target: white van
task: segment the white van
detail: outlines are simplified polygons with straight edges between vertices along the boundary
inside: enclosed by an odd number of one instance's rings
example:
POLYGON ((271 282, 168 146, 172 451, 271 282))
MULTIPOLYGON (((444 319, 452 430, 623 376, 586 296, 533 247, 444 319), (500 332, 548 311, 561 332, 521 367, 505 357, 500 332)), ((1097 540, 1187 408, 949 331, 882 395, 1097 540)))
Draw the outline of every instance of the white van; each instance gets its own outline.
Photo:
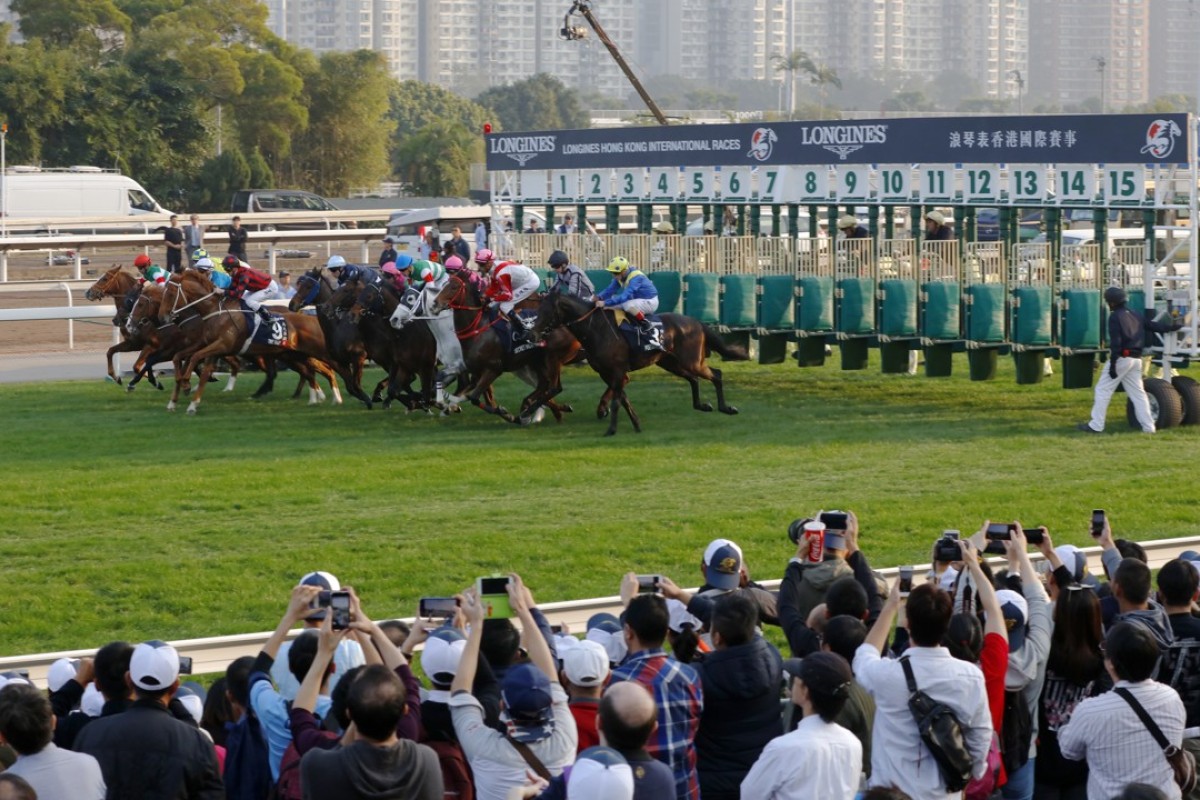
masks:
POLYGON ((61 169, 15 166, 7 169, 1 180, 6 212, 9 219, 24 219, 86 217, 111 217, 168 214, 154 198, 136 181, 113 170, 105 170, 97 167, 79 166, 61 169))

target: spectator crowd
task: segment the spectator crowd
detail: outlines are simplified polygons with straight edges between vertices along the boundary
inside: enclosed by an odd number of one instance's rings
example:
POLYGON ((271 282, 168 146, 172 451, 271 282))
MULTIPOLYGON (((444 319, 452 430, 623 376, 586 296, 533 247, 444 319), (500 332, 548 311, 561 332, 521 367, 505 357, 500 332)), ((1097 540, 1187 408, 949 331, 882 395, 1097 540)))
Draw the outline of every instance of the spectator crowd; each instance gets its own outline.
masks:
POLYGON ((621 614, 596 613, 576 635, 551 624, 518 574, 485 578, 450 598, 426 598, 414 623, 374 621, 356 592, 325 571, 304 575, 286 598, 278 624, 257 656, 238 658, 207 688, 189 679, 190 663, 163 641, 107 643, 90 658, 53 663, 46 692, 15 672, 0 676, 0 800, 340 799, 487 800, 851 800, 1196 798, 1194 759, 1200 715, 1200 554, 1187 552, 1152 574, 1140 545, 1113 537, 1107 518, 1093 522, 1105 576, 1092 575, 1079 548, 1054 544, 1045 527, 1026 531, 1017 523, 985 524, 971 537, 947 530, 933 545, 929 573, 915 576, 904 566, 890 586, 860 550, 859 521, 853 512, 825 512, 793 523, 787 532, 796 549, 775 592, 756 583, 737 543, 717 538, 700 557, 701 588, 690 592, 665 575, 626 574, 620 579, 621 614), (1003 556, 995 569, 984 554, 1003 556))

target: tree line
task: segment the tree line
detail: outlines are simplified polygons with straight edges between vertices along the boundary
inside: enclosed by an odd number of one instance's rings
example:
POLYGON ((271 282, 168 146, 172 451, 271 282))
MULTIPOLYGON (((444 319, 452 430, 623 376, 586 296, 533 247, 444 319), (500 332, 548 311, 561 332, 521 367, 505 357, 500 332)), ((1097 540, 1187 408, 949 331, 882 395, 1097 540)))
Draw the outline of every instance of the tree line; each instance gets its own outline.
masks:
POLYGON ((470 163, 483 160, 482 126, 489 121, 495 130, 587 127, 587 117, 574 95, 556 79, 542 74, 516 84, 489 89, 472 101, 430 84, 393 79, 381 54, 366 50, 318 55, 285 42, 267 28, 267 8, 255 0, 11 0, 24 42, 9 43, 9 26, 0 24, 0 120, 9 123, 7 163, 58 167, 80 164, 116 168, 138 180, 167 206, 192 211, 226 211, 234 191, 246 188, 300 188, 335 197, 388 179, 403 181, 416 195, 465 196, 470 163))

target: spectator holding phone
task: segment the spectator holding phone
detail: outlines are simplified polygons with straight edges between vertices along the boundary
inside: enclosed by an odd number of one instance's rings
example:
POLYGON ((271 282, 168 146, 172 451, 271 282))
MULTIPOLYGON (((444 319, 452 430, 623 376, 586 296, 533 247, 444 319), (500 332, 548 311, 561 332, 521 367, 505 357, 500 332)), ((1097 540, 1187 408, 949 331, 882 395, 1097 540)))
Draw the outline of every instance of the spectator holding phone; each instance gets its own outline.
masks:
MULTIPOLYGON (((334 658, 335 669, 329 679, 329 690, 331 693, 342 677, 355 667, 366 663, 363 648, 355 637, 343 637, 334 658)), ((271 677, 284 700, 294 700, 302 678, 297 678, 289 668, 290 641, 284 641, 280 646, 271 670, 271 677)), ((328 597, 328 593, 342 589, 337 577, 328 572, 316 571, 303 575, 298 584, 315 586, 323 591, 317 598, 328 597)), ((318 602, 303 619, 303 628, 317 630, 329 610, 318 602)))
POLYGON ((1104 516, 1098 539, 1102 550, 1101 557, 1105 569, 1111 577, 1112 596, 1116 599, 1118 610, 1109 627, 1125 620, 1143 626, 1154 636, 1160 650, 1165 650, 1174 640, 1174 635, 1168 615, 1159 604, 1150 598, 1152 583, 1151 571, 1145 561, 1132 557, 1122 558, 1117 544, 1113 539, 1108 517, 1104 516))
POLYGON ((509 666, 501 684, 504 720, 508 732, 501 733, 485 725, 483 707, 472 691, 483 632, 485 610, 483 602, 473 588, 460 595, 460 606, 469 626, 468 637, 451 687, 450 708, 455 731, 475 777, 476 795, 481 800, 503 800, 511 788, 524 785, 526 772, 531 770, 546 780, 559 773, 574 760, 577 742, 576 726, 568 706, 568 698, 559 683, 553 655, 532 614, 533 599, 519 577, 513 573, 508 584, 509 603, 522 625, 522 643, 529 653, 529 662, 509 666))

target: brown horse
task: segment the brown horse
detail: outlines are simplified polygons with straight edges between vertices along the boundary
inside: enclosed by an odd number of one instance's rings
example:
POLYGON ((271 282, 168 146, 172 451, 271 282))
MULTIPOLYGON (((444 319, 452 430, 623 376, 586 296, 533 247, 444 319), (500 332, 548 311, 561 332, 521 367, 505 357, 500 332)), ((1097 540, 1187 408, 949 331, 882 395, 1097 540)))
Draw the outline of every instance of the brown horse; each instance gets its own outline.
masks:
POLYGON ((453 309, 457 334, 462 343, 464 359, 474 382, 466 392, 467 398, 484 411, 500 416, 510 422, 527 423, 540 406, 546 405, 561 423, 563 411, 572 411, 570 405, 558 405, 552 399, 562 391, 561 378, 562 366, 574 359, 580 348, 580 341, 565 330, 557 330, 547 337, 544 347, 533 347, 515 355, 508 352, 486 313, 486 305, 477 287, 455 275, 451 275, 446 284, 434 299, 429 310, 435 315, 448 308, 453 309), (513 372, 535 388, 522 402, 519 420, 501 406, 484 402, 493 383, 505 370, 513 372))
POLYGON ((549 292, 540 304, 533 334, 537 339, 565 328, 581 341, 588 355, 588 362, 606 383, 610 422, 605 436, 615 435, 618 418, 618 402, 628 414, 635 431, 640 432, 640 421, 624 393, 629 373, 654 364, 688 381, 692 391, 693 409, 711 413, 712 405, 700 401, 698 380, 702 378, 713 383, 716 392, 719 411, 728 414, 738 414, 736 407, 726 404, 721 370, 706 365, 706 356, 714 350, 726 360, 747 360, 745 349, 725 344, 714 330, 691 317, 675 314, 662 314, 664 350, 633 352, 618 329, 614 311, 599 309, 587 301, 563 293, 549 292))
MULTIPOLYGON (((108 378, 118 385, 122 385, 122 378, 114 370, 113 354, 140 351, 132 370, 136 375, 141 372, 152 349, 151 342, 146 339, 141 330, 130 331, 126 326, 139 284, 139 277, 136 272, 121 265, 114 265, 97 279, 95 283, 85 291, 85 297, 92 302, 108 297, 113 298, 116 312, 113 321, 114 326, 119 328, 122 339, 107 350, 106 354, 108 378)), ((157 381, 152 369, 146 372, 146 376, 151 384, 161 391, 165 387, 157 381)), ((132 391, 135 383, 131 383, 127 390, 132 391)))
MULTIPOLYGON (((207 277, 196 271, 189 270, 167 282, 159 307, 158 317, 163 321, 169 321, 192 309, 201 315, 197 346, 190 350, 186 367, 176 371, 176 386, 167 409, 173 410, 181 389, 197 366, 204 364, 199 385, 188 408, 189 415, 195 413, 202 399, 207 382, 215 367, 215 358, 229 355, 276 356, 310 379, 312 371, 318 371, 329 379, 337 403, 341 401, 335 374, 328 364, 323 335, 318 322, 308 315, 286 313, 282 314, 288 325, 287 341, 282 347, 247 343, 253 324, 248 314, 236 300, 223 298, 207 277)), ((318 402, 319 391, 313 382, 310 389, 310 403, 318 402)))

